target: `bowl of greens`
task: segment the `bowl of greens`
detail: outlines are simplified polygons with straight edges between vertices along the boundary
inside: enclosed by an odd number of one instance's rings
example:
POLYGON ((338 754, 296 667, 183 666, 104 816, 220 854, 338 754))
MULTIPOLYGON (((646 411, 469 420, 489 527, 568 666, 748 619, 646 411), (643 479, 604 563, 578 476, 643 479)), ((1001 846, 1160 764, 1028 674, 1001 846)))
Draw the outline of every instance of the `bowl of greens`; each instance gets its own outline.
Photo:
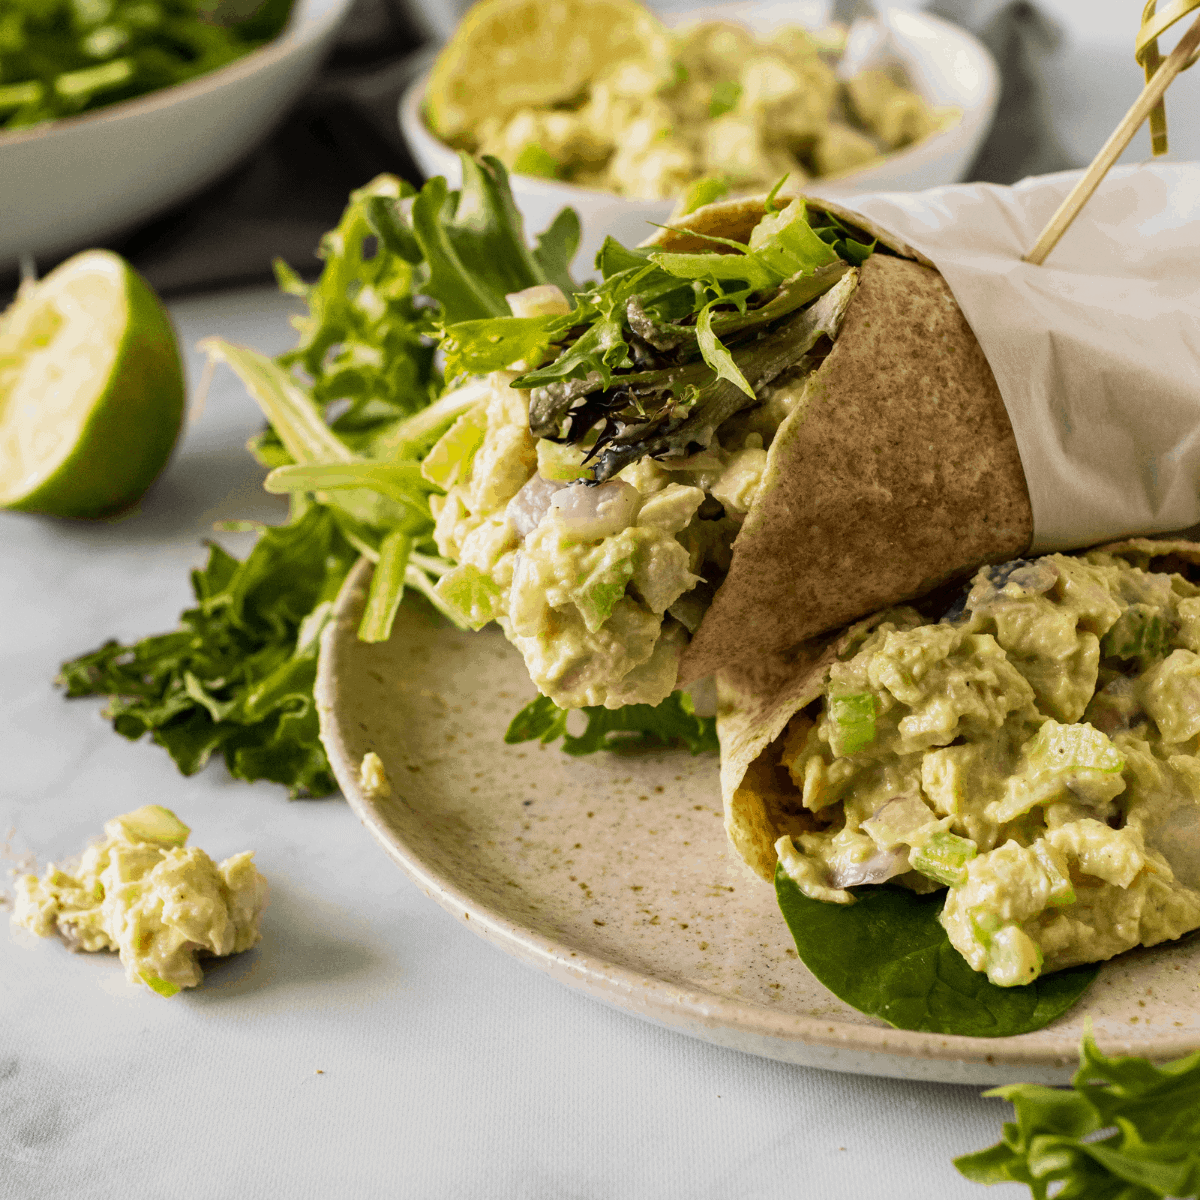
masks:
POLYGON ((23 255, 56 254, 112 235, 154 215, 213 180, 251 149, 305 85, 321 60, 350 2, 347 0, 227 0, 9 0, 0 16, 0 266, 13 263, 23 255))

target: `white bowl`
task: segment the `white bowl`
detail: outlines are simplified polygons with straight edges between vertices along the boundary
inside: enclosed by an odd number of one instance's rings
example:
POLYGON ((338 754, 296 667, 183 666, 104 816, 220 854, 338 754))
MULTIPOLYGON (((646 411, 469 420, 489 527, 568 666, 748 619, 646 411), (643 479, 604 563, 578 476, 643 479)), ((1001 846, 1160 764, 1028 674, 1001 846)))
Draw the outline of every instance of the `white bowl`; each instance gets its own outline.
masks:
POLYGON ((24 255, 56 254, 101 240, 150 218, 217 178, 260 140, 315 73, 351 0, 297 0, 288 25, 277 39, 224 67, 184 83, 76 116, 0 135, 0 269, 24 255))
MULTIPOLYGON (((834 178, 814 180, 804 186, 808 194, 838 199, 868 192, 917 190, 960 181, 970 166, 990 126, 998 97, 998 72, 987 49, 963 29, 923 13, 889 10, 886 15, 895 54, 906 66, 913 88, 932 104, 957 106, 963 112, 960 120, 948 128, 873 165, 834 178)), ((578 278, 592 271, 594 257, 607 234, 628 245, 636 245, 652 233, 652 225, 665 222, 674 206, 672 201, 643 201, 515 173, 510 177, 516 203, 526 219, 527 233, 541 232, 564 205, 576 209, 582 224, 581 246, 572 266, 578 278)), ((457 153, 427 128, 421 112, 429 73, 412 82, 400 101, 400 126, 414 160, 426 176, 444 175, 454 187, 462 181, 457 153)), ((804 22, 805 8, 789 2, 750 0, 746 3, 729 4, 670 14, 668 24, 691 18, 737 20, 759 34, 783 24, 804 22)))

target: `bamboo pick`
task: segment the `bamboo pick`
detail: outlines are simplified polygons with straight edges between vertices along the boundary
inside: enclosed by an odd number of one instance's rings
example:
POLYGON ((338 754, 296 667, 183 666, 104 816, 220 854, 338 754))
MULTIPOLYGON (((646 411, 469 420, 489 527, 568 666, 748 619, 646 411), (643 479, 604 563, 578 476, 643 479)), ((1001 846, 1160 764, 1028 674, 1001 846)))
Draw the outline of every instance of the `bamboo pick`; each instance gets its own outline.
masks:
POLYGON ((1185 33, 1176 47, 1164 61, 1093 161, 1084 175, 1064 200, 1038 238, 1034 246, 1024 257, 1024 261, 1038 266, 1042 263, 1066 231, 1152 110, 1156 107, 1169 85, 1188 63, 1192 55, 1200 46, 1200 17, 1185 33))

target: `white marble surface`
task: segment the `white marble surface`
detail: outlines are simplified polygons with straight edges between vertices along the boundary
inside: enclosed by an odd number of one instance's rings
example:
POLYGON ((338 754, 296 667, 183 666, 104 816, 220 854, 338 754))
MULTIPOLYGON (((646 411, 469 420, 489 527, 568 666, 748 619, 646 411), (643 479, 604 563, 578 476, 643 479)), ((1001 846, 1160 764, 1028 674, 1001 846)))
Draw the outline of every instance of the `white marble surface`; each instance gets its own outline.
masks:
MULTIPOLYGON (((194 828, 193 841, 218 857, 250 847, 273 889, 260 948, 210 968, 204 986, 167 1001, 126 984, 115 955, 73 956, 56 942, 19 939, 0 927, 0 1196, 7 1200, 87 1200, 134 1195, 154 1200, 412 1196, 437 1200, 623 1200, 783 1196, 952 1200, 985 1194, 956 1174, 951 1157, 995 1142, 1009 1108, 968 1088, 838 1075, 756 1059, 662 1030, 564 989, 478 940, 409 884, 338 799, 289 802, 282 788, 231 781, 220 764, 184 780, 160 748, 116 737, 90 700, 64 701, 50 684, 58 663, 114 636, 126 640, 169 629, 190 598, 187 577, 215 520, 239 515, 278 519, 282 509, 258 489, 261 474, 241 447, 260 419, 229 374, 221 374, 165 476, 131 517, 92 526, 0 513, 0 833, 43 862, 77 852, 109 816, 150 801, 172 807, 194 828)), ((184 343, 214 332, 274 353, 291 343, 286 302, 267 290, 200 297, 173 306, 184 343)), ((249 539, 222 535, 230 549, 244 554, 249 539)), ((1025 1194, 1012 1185, 990 1193, 999 1197, 1025 1194)), ((188 350, 193 385, 201 364, 188 350)))

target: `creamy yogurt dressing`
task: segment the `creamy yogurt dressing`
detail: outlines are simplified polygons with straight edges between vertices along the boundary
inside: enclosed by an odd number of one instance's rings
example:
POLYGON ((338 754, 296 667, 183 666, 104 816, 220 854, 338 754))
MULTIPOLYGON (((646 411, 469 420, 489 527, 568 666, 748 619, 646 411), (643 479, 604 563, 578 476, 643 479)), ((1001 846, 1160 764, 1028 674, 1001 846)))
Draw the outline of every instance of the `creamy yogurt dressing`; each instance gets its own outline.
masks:
POLYGON ((1200 589, 1178 574, 1150 574, 1113 553, 1093 552, 1079 558, 1057 555, 980 571, 960 613, 931 624, 910 607, 892 610, 833 666, 822 699, 794 717, 773 751, 795 785, 808 831, 778 840, 781 865, 809 897, 852 904, 851 886, 892 880, 919 891, 948 889, 941 919, 952 944, 996 985, 1025 984, 1040 974, 1178 937, 1200 925, 1200 589))

